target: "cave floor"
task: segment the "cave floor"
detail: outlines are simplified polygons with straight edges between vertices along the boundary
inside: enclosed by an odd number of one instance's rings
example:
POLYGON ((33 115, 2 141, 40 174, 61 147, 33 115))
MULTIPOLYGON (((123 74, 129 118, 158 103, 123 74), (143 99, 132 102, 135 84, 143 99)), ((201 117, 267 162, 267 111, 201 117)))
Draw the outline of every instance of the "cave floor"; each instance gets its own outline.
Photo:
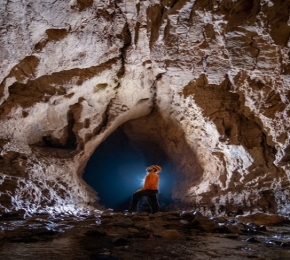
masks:
POLYGON ((247 223, 240 223, 226 219, 213 220, 205 218, 197 220, 181 218, 179 213, 173 212, 152 214, 147 213, 128 215, 121 213, 111 213, 99 215, 77 216, 50 216, 46 215, 36 216, 24 219, 0 219, 0 260, 9 260, 60 259, 64 260, 87 259, 168 259, 198 259, 202 260, 209 259, 290 259, 290 225, 283 223, 266 227, 247 223))

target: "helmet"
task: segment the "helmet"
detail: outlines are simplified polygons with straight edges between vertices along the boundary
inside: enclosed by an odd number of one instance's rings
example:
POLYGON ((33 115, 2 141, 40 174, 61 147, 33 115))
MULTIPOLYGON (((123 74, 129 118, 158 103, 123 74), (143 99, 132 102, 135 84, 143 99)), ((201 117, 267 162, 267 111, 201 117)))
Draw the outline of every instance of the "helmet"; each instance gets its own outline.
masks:
POLYGON ((151 171, 156 172, 161 172, 162 170, 161 166, 157 165, 152 165, 146 168, 148 169, 145 169, 149 172, 153 172, 151 171))

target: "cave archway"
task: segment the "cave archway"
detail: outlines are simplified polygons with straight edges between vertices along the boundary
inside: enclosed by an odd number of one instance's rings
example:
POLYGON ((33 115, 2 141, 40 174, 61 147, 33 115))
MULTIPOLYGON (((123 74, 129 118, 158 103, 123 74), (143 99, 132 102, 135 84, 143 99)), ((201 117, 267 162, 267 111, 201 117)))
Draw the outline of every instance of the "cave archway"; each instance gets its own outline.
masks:
POLYGON ((159 146, 159 144, 147 138, 146 145, 142 144, 130 139, 126 134, 124 130, 124 126, 121 126, 116 130, 104 141, 100 144, 90 158, 84 170, 83 177, 86 183, 92 187, 98 194, 100 200, 100 204, 107 208, 111 208, 117 211, 122 211, 128 208, 132 194, 142 186, 144 178, 146 174, 146 167, 152 164, 157 164, 161 165, 163 169, 160 174, 159 201, 161 209, 165 210, 172 202, 171 196, 174 179, 172 172, 173 165, 159 146))

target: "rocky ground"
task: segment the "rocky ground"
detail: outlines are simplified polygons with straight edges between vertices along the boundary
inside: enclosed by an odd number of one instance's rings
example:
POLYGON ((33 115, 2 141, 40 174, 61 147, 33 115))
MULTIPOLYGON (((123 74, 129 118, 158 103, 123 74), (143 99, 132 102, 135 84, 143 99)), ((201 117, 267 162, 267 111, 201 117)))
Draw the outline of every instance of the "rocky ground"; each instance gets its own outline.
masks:
POLYGON ((130 214, 107 210, 103 212, 96 212, 80 215, 37 215, 25 217, 16 212, 2 214, 0 221, 0 260, 33 259, 65 259, 69 260, 80 259, 200 259, 275 259, 279 260, 290 259, 290 224, 289 220, 277 215, 257 214, 245 216, 211 218, 202 216, 198 211, 182 211, 160 212, 153 214, 144 213, 130 214))

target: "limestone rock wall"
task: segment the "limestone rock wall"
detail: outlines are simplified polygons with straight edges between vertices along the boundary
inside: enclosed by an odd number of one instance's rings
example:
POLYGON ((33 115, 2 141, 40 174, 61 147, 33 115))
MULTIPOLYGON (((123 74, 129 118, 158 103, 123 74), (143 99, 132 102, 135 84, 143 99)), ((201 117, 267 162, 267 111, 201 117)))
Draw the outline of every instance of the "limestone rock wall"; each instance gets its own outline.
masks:
POLYGON ((55 214, 65 212, 76 213, 93 207, 97 203, 96 199, 93 199, 96 195, 94 191, 87 187, 84 181, 77 176, 73 163, 67 160, 68 155, 65 151, 47 148, 44 154, 43 149, 39 149, 35 147, 32 148, 22 142, 11 140, 0 140, 1 149, 0 158, 1 168, 0 183, 1 187, 0 198, 1 199, 0 212, 26 209, 27 213, 46 213, 55 214), (85 208, 84 201, 88 201, 85 208))
POLYGON ((88 159, 98 145, 118 127, 123 125, 129 138, 139 143, 144 149, 152 143, 158 143, 175 166, 176 182, 172 192, 173 199, 182 205, 212 207, 218 212, 220 205, 231 209, 256 210, 285 213, 289 212, 290 139, 289 135, 290 95, 290 41, 289 2, 281 0, 209 0, 158 0, 130 1, 73 0, 69 1, 1 1, 0 73, 1 169, 1 209, 18 208, 13 202, 17 197, 25 209, 25 200, 44 208, 50 200, 51 205, 75 205, 86 207, 96 202, 98 197, 81 181, 82 171, 88 159), (36 180, 33 187, 41 193, 49 186, 49 199, 40 198, 35 200, 33 192, 24 192, 34 175, 45 180, 46 185, 39 185, 36 180), (27 167, 21 168, 23 187, 19 184, 20 179, 13 177, 15 166, 22 165, 23 156, 33 158, 27 167), (14 143, 27 148, 14 151, 14 143), (30 170, 35 165, 39 172, 30 170), (60 178, 62 187, 56 184, 60 178))

